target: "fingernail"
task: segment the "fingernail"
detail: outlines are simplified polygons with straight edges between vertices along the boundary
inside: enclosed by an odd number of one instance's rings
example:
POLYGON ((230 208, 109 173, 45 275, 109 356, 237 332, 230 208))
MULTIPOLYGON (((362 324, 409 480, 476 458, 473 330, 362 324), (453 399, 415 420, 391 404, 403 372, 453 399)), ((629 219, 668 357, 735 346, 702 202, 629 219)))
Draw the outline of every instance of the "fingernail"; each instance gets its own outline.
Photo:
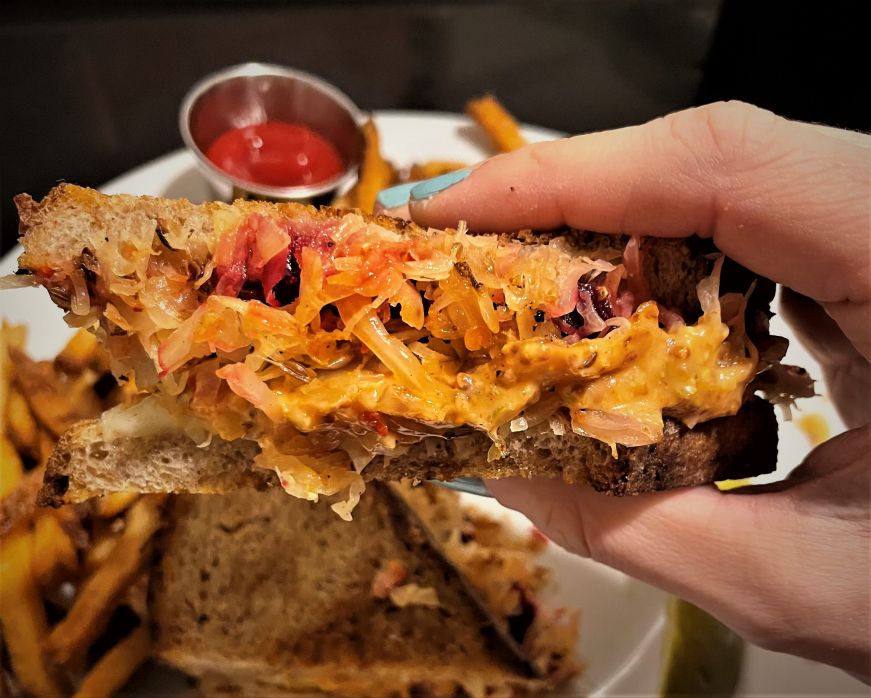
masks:
POLYGON ((412 200, 420 200, 429 198, 441 192, 463 180, 471 173, 472 168, 466 168, 441 175, 418 183, 412 188, 410 193, 412 200))
POLYGON ((403 184, 397 185, 383 190, 379 192, 376 198, 378 204, 384 209, 394 209, 406 205, 409 201, 411 190, 420 182, 411 182, 403 184))

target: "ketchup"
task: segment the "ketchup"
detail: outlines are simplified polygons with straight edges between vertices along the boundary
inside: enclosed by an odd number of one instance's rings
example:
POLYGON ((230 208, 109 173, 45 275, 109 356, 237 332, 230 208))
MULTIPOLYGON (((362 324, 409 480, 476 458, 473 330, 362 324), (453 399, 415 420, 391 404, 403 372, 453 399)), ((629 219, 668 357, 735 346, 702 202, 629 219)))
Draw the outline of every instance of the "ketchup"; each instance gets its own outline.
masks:
POLYGON ((229 174, 243 180, 263 185, 281 187, 315 184, 332 178, 345 169, 342 160, 334 146, 318 134, 304 125, 275 121, 268 121, 263 123, 232 129, 222 134, 209 146, 206 155, 211 162, 229 174))

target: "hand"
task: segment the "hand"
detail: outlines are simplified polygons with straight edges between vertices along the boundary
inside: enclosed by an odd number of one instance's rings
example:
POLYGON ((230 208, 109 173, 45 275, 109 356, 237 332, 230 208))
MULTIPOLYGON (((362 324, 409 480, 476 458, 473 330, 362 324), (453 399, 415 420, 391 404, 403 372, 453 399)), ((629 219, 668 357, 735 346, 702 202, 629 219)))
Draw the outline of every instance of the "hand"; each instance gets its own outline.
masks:
MULTIPOLYGON (((871 137, 787 120, 743 103, 723 103, 681 112, 639 126, 534 145, 485 161, 463 180, 427 198, 410 199, 410 216, 423 225, 448 226, 462 219, 477 230, 546 229, 567 226, 604 232, 667 236, 708 235, 722 251, 745 266, 798 292, 787 296, 784 312, 824 369, 833 396, 848 426, 859 427, 871 419, 871 294, 869 238, 871 227, 871 137)), ((693 602, 758 645, 823 661, 871 677, 871 466, 871 427, 864 425, 817 447, 786 482, 728 493, 705 487, 623 498, 610 497, 554 480, 489 482, 492 492, 504 503, 527 514, 551 538, 568 549, 612 566, 693 602)), ((431 193, 438 186, 430 183, 422 193, 431 193)))

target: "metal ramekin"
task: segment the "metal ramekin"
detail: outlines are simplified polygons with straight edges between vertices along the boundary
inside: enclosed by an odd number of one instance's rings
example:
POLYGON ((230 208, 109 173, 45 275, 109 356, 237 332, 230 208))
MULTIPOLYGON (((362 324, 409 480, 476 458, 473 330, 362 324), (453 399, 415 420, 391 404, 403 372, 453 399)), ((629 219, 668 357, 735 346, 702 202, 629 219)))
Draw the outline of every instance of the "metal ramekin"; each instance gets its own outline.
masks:
POLYGON ((179 128, 185 144, 195 156, 199 167, 221 199, 245 198, 326 203, 335 192, 349 184, 356 176, 364 148, 361 126, 364 117, 354 103, 336 87, 308 73, 276 65, 256 63, 247 63, 224 69, 206 77, 194 85, 183 100, 179 114, 179 128), (310 185, 287 187, 266 186, 236 178, 217 167, 206 157, 205 152, 214 140, 228 130, 263 122, 267 120, 276 120, 302 124, 316 131, 335 146, 345 164, 344 171, 332 179, 310 185))

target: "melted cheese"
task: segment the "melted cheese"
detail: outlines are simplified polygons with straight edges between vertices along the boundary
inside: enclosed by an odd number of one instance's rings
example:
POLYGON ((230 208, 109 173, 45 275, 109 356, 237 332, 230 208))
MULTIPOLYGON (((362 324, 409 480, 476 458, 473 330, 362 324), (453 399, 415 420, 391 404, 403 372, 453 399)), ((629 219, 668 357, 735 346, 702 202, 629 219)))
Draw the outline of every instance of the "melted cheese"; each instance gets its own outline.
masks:
MULTIPOLYGON (((645 302, 627 324, 600 338, 581 340, 571 345, 559 339, 535 338, 507 343, 496 358, 461 374, 449 370, 428 374, 424 384, 411 389, 402 376, 359 368, 331 373, 289 391, 279 391, 283 419, 302 432, 314 431, 336 415, 353 424, 365 413, 375 412, 435 425, 468 425, 492 433, 538 401, 544 393, 557 392, 562 403, 576 412, 594 411, 622 416, 654 425, 645 443, 654 443, 661 434, 661 414, 673 414, 689 424, 737 412, 741 404, 744 389, 754 374, 755 361, 726 342, 730 329, 711 313, 695 324, 667 331, 659 326, 657 305, 645 302), (439 386, 429 391, 426 384, 439 386)), ((639 445, 639 440, 633 437, 627 445, 639 445)), ((613 443, 625 443, 618 439, 606 439, 613 443)))

